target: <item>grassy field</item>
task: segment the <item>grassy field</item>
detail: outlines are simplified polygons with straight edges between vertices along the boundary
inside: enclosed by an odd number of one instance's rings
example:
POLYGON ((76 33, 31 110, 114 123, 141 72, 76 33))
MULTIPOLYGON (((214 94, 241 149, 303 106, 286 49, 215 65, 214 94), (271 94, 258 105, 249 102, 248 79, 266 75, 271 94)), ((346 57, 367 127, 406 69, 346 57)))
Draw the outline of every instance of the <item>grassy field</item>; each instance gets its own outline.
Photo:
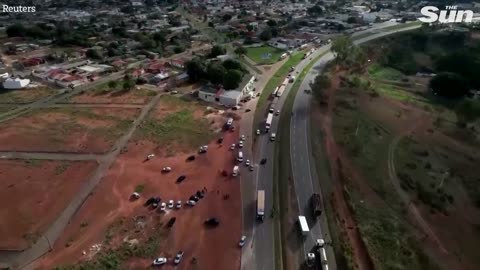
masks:
POLYGON ((368 67, 368 74, 369 74, 371 78, 376 79, 383 80, 396 81, 400 81, 406 77, 399 71, 395 69, 389 67, 385 67, 378 64, 373 64, 368 67))
POLYGON ((53 94, 55 91, 54 89, 46 87, 38 87, 34 88, 30 88, 19 90, 0 90, 0 103, 23 104, 30 103, 35 101, 53 94))
POLYGON ((280 60, 280 56, 286 51, 283 50, 268 46, 262 46, 260 47, 253 47, 247 48, 247 54, 245 55, 258 64, 272 64, 277 62, 280 60), (271 57, 267 59, 263 59, 261 56, 265 54, 271 54, 271 57))
POLYGON ((191 102, 185 101, 179 98, 172 96, 163 96, 160 100, 160 106, 165 105, 176 108, 159 118, 150 115, 141 125, 140 132, 140 137, 147 139, 164 146, 168 148, 181 145, 191 149, 198 147, 213 139, 213 133, 210 127, 210 123, 206 118, 193 116, 196 110, 201 110, 201 107, 191 102))
POLYGON ((290 57, 267 83, 260 96, 257 105, 254 118, 254 127, 258 126, 266 111, 268 101, 276 86, 280 85, 285 78, 288 74, 291 67, 296 65, 301 62, 303 56, 303 52, 297 52, 290 57))

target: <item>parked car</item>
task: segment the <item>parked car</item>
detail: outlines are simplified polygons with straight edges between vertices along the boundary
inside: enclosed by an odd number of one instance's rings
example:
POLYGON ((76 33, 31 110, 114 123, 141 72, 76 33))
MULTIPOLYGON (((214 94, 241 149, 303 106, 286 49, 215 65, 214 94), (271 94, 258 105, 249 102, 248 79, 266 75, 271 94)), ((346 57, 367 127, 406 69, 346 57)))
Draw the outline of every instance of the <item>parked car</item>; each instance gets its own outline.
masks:
POLYGON ((230 148, 230 150, 234 150, 236 146, 235 144, 232 144, 230 148))
POLYGON ((169 200, 168 204, 168 208, 171 209, 174 207, 174 201, 173 200, 169 200))
POLYGON ((160 206, 160 211, 166 211, 166 203, 164 202, 162 202, 160 206))
POLYGON ((260 163, 261 164, 263 165, 266 164, 267 160, 266 158, 263 158, 260 163))
POLYGON ((147 156, 147 160, 150 160, 154 158, 155 156, 155 154, 150 154, 147 156))
POLYGON ((147 206, 153 204, 153 203, 155 200, 155 198, 154 197, 150 197, 145 203, 144 205, 147 206))
POLYGON ((245 141, 246 139, 245 135, 242 134, 240 137, 240 141, 245 141))
POLYGON ((171 171, 171 167, 164 167, 163 169, 162 167, 162 172, 165 173, 170 172, 171 171))
POLYGON ((155 198, 152 204, 152 207, 155 208, 157 207, 161 200, 161 198, 159 197, 155 197, 155 198))
POLYGON ((176 218, 177 217, 172 217, 172 219, 171 217, 167 223, 167 227, 171 227, 175 224, 176 218))
POLYGON ((210 218, 204 221, 206 222, 203 222, 207 225, 212 226, 218 226, 220 223, 219 219, 215 218, 210 218))
POLYGON ((223 143, 224 138, 223 137, 219 137, 221 138, 218 138, 217 142, 220 144, 223 143))
POLYGON ((256 131, 256 135, 260 135, 261 133, 260 129, 257 129, 256 131))
POLYGON ((246 237, 247 236, 243 235, 240 240, 239 242, 239 246, 242 247, 245 245, 246 241, 246 237))
POLYGON ((204 192, 202 191, 198 191, 197 190, 196 195, 198 198, 203 198, 204 196, 204 192))
POLYGON ((187 160, 188 161, 194 161, 195 160, 195 156, 193 155, 192 155, 188 157, 187 160))
POLYGON ((184 252, 183 251, 179 251, 176 255, 174 259, 174 263, 177 264, 179 264, 181 261, 184 254, 184 252))
POLYGON ((167 259, 163 257, 158 257, 160 258, 155 259, 152 264, 155 266, 158 266, 163 265, 167 263, 167 259))
POLYGON ((136 200, 140 198, 140 194, 137 192, 133 192, 130 197, 132 200, 136 200))
POLYGON ((193 207, 194 206, 196 205, 196 202, 192 200, 188 200, 186 204, 193 207))
POLYGON ((178 200, 176 206, 177 209, 180 209, 182 206, 182 201, 180 200, 178 200))
POLYGON ((199 201, 199 197, 195 195, 191 195, 193 196, 190 196, 189 200, 191 200, 197 202, 199 201))
POLYGON ((186 178, 186 176, 184 175, 182 175, 178 177, 176 182, 179 183, 185 180, 186 178))
POLYGON ((208 146, 206 145, 202 146, 199 148, 199 153, 206 153, 208 149, 208 146))
POLYGON ((250 112, 252 110, 250 109, 246 109, 245 112, 250 112))
POLYGON ((250 160, 247 159, 245 163, 245 164, 247 167, 250 166, 250 160))

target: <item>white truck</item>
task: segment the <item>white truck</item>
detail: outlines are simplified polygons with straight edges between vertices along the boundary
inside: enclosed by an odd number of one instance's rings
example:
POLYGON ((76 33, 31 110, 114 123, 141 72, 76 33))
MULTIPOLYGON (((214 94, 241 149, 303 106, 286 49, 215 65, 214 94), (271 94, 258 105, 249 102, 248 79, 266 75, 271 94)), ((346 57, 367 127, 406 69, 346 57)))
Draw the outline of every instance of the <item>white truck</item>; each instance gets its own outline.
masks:
POLYGON ((279 87, 277 86, 274 91, 273 90, 272 96, 275 97, 278 91, 279 87))
POLYGON ((257 218, 261 220, 262 222, 264 219, 265 211, 264 206, 265 208, 265 191, 263 190, 258 190, 257 195, 257 218))
POLYGON ((302 235, 305 236, 309 233, 309 229, 307 221, 305 216, 299 216, 298 219, 299 224, 302 235))
POLYGON ((283 96, 282 95, 286 88, 286 86, 282 84, 279 88, 276 94, 276 98, 277 97, 283 96))
POLYGON ((266 124, 265 129, 266 127, 266 132, 268 132, 270 130, 274 114, 273 116, 273 113, 269 113, 266 120, 266 124))
POLYGON ((239 166, 235 166, 233 167, 232 176, 236 177, 234 176, 238 176, 239 172, 239 166))

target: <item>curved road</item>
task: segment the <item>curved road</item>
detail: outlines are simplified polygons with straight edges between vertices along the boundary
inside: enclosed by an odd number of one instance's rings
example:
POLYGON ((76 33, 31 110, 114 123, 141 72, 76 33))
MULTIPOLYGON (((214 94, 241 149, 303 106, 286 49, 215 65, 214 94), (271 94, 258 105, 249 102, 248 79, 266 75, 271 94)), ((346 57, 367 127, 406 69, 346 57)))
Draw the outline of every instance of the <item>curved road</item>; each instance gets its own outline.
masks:
MULTIPOLYGON (((309 199, 314 192, 321 193, 321 190, 314 165, 310 144, 310 106, 312 96, 304 92, 305 89, 310 89, 309 83, 314 80, 317 74, 321 73, 326 64, 335 57, 329 51, 317 61, 303 80, 295 99, 292 111, 293 115, 290 128, 290 152, 292 163, 292 167, 300 215, 309 216, 308 205, 309 199)), ((328 233, 328 226, 321 227, 319 222, 314 222, 309 219, 310 235, 304 243, 304 254, 310 251, 314 246, 315 239, 324 238, 328 233)), ((354 41, 355 44, 361 44, 384 36, 403 31, 413 30, 421 26, 417 25, 397 30, 377 33, 371 35, 354 41)), ((336 269, 334 262, 333 251, 330 246, 327 250, 329 269, 336 269)), ((316 51, 322 52, 329 50, 329 46, 325 46, 316 51)), ((321 223, 326 225, 326 222, 321 223)))

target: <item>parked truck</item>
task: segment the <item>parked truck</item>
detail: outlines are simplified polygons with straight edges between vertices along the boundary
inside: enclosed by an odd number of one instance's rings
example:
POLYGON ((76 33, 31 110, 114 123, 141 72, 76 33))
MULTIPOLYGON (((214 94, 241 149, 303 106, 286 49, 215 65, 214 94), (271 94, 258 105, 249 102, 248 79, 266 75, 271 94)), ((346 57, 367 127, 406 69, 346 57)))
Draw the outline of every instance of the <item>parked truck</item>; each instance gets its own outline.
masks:
POLYGON ((233 167, 232 176, 236 177, 237 175, 238 177, 239 171, 239 166, 235 166, 233 167))
POLYGON ((321 199, 320 194, 316 193, 313 193, 310 199, 311 208, 314 216, 316 217, 320 216, 322 212, 321 203, 321 199))
POLYGON ((263 190, 258 190, 257 195, 257 218, 263 221, 265 213, 265 208, 264 210, 265 202, 265 191, 263 190))
POLYGON ((300 230, 303 236, 305 236, 309 233, 309 229, 307 221, 305 216, 299 216, 298 219, 300 230))

